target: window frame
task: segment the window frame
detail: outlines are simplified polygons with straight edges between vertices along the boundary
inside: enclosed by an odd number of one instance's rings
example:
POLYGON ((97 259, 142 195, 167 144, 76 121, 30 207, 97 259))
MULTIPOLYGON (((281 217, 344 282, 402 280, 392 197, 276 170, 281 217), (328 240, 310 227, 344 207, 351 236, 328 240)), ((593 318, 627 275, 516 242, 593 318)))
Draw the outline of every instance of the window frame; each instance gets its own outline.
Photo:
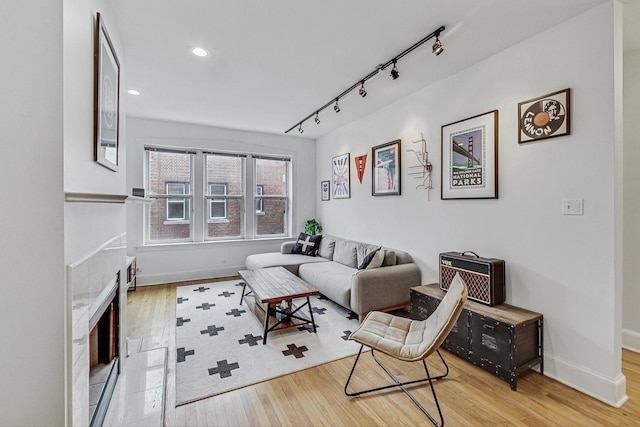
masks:
MULTIPOLYGON (((227 198, 207 198, 208 202, 207 206, 208 210, 207 221, 212 222, 228 221, 229 216, 227 198), (213 203, 222 203, 224 208, 224 216, 218 217, 213 216, 213 203)), ((224 182, 207 182, 207 195, 212 196, 228 196, 228 183, 224 182), (221 186, 224 190, 223 194, 214 194, 211 190, 211 186, 221 186)))
MULTIPOLYGON (((164 221, 167 223, 188 223, 190 220, 190 199, 186 197, 167 197, 165 204, 165 216, 164 221), (181 203, 183 206, 183 218, 170 218, 169 211, 169 207, 170 203, 173 204, 181 203)), ((172 195, 179 195, 188 196, 190 193, 190 182, 178 181, 165 181, 165 195, 171 196, 172 195), (169 193, 169 185, 182 185, 183 193, 169 193)))

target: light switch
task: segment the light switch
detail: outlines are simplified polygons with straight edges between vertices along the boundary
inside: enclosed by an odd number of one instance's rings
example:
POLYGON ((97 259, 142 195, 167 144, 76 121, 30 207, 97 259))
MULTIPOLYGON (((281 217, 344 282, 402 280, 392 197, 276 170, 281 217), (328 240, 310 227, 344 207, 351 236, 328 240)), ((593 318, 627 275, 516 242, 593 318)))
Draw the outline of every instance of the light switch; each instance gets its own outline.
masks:
POLYGON ((583 215, 583 199, 564 199, 563 202, 563 206, 562 211, 564 215, 583 215))

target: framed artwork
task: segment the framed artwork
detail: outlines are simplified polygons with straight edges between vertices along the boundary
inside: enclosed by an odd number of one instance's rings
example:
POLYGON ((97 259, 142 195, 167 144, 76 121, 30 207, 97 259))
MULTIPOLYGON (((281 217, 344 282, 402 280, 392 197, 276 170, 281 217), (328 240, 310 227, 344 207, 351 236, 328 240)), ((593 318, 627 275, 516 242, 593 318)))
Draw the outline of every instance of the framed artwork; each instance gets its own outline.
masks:
POLYGON ((493 199, 498 198, 498 109, 442 126, 441 143, 442 162, 441 173, 441 199, 493 199))
POLYGON ((350 198, 350 154, 346 153, 332 158, 332 162, 333 198, 336 199, 350 198))
POLYGON ((329 201, 330 199, 330 182, 331 181, 327 180, 325 181, 321 181, 321 200, 324 201, 329 201))
POLYGON ((372 148, 372 196, 401 195, 401 140, 395 140, 388 143, 376 146, 372 148))
POLYGON ((118 153, 119 113, 119 95, 120 65, 103 20, 101 14, 97 13, 97 20, 94 53, 94 80, 95 84, 94 99, 94 160, 100 164, 114 171, 118 171, 118 153))
POLYGON ((563 90, 525 101, 518 104, 518 127, 519 131, 518 140, 518 144, 534 141, 557 137, 559 136, 570 135, 570 89, 568 88, 563 90))

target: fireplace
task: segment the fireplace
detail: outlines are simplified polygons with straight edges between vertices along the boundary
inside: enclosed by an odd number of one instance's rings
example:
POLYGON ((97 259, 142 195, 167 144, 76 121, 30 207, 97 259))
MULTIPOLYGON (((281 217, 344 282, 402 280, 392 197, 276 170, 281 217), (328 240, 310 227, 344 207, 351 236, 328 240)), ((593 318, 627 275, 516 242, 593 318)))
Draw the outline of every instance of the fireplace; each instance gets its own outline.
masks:
POLYGON ((75 262, 67 266, 67 277, 70 313, 68 326, 69 348, 67 367, 68 399, 67 415, 70 425, 97 426, 102 425, 118 376, 126 359, 124 352, 124 339, 126 332, 126 232, 101 245, 75 262))
POLYGON ((89 412, 90 426, 102 426, 118 375, 119 343, 120 332, 119 327, 119 274, 115 279, 111 292, 106 297, 90 320, 89 329, 89 412))

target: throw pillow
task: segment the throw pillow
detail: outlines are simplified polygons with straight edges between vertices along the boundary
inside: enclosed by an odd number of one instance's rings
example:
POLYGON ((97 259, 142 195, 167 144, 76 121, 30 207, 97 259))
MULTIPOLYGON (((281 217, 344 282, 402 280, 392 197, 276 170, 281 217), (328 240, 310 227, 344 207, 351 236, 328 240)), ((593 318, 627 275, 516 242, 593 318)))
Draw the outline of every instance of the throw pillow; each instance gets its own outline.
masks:
POLYGON ((292 250, 292 254, 302 254, 315 257, 317 251, 319 247, 322 237, 322 235, 309 235, 301 232, 292 250))
POLYGON ((386 250, 385 253, 383 264, 382 266, 391 266, 396 265, 396 255, 395 251, 391 250, 386 250))
POLYGON ((317 254, 318 255, 331 261, 333 258, 335 247, 335 240, 327 236, 324 236, 321 241, 317 254))
POLYGON ((381 249, 375 252, 373 257, 366 269, 372 269, 381 267, 385 257, 385 250, 381 249))
MULTIPOLYGON (((374 257, 378 252, 380 252, 381 247, 379 247, 379 248, 375 250, 368 253, 364 258, 362 262, 358 267, 359 271, 360 270, 366 269, 374 257)), ((384 252, 382 255, 384 260, 384 252)))

